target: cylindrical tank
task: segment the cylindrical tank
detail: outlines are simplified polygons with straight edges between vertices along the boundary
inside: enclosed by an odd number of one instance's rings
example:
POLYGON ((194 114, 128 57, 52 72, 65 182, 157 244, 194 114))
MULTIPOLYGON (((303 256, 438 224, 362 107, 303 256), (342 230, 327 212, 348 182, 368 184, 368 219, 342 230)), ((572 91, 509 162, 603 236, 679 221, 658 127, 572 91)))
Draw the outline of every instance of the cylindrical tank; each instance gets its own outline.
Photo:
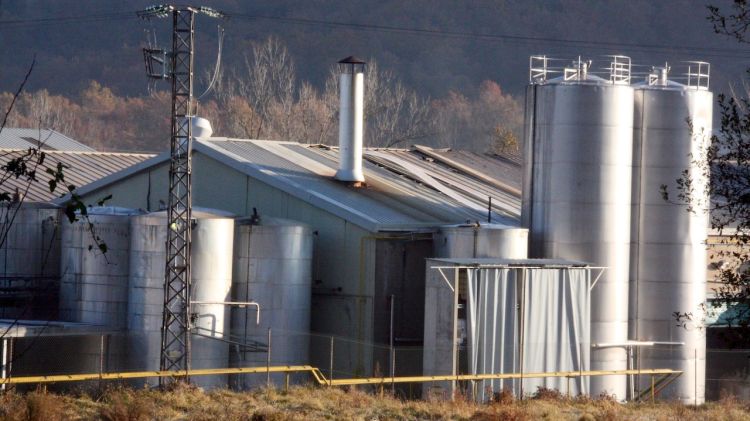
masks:
POLYGON ((5 290, 0 297, 0 318, 11 319, 56 319, 58 312, 58 305, 60 258, 60 210, 58 206, 45 203, 24 203, 0 206, 0 230, 5 238, 0 247, 0 289, 5 290))
POLYGON ((60 288, 60 319, 65 321, 80 322, 107 326, 112 329, 125 329, 127 325, 128 290, 130 235, 130 218, 143 212, 137 210, 113 207, 97 207, 88 209, 86 219, 80 218, 76 223, 63 223, 60 266, 61 283, 60 288), (106 254, 101 251, 99 245, 106 247, 106 254))
MULTIPOLYGON (((530 85, 527 91, 526 147, 523 200, 523 222, 530 230, 530 258, 560 258, 586 262, 607 268, 593 289, 591 297, 591 340, 593 344, 622 344, 628 340, 628 299, 631 179, 633 132, 633 88, 626 84, 613 83, 582 71, 575 77, 569 77, 567 76, 530 85)), ((627 353, 623 347, 593 347, 591 354, 591 370, 623 370, 627 368, 627 353)), ((592 395, 607 393, 624 400, 626 396, 626 376, 591 377, 590 388, 592 395)))
MULTIPOLYGON (((191 297, 194 302, 191 311, 193 315, 191 343, 191 367, 195 369, 202 368, 224 368, 229 362, 229 348, 225 337, 229 327, 229 309, 223 303, 229 301, 231 284, 234 220, 222 213, 194 209, 192 213, 193 220, 191 266, 192 272, 191 297)), ((128 368, 132 370, 159 370, 160 359, 162 314, 164 295, 165 267, 167 232, 167 212, 156 212, 134 217, 131 221, 131 244, 128 318, 129 340, 128 350, 129 354, 128 368)), ((192 382, 202 387, 226 387, 228 378, 224 375, 194 377, 192 382)))
POLYGON ((528 255, 528 229, 494 224, 481 225, 475 224, 464 224, 444 226, 440 227, 433 237, 435 257, 448 258, 486 258, 525 259, 528 255))
MULTIPOLYGON (((232 296, 234 302, 256 301, 261 307, 260 324, 256 324, 256 309, 252 307, 232 307, 231 339, 241 344, 233 348, 231 355, 233 367, 266 365, 267 353, 253 351, 252 343, 267 344, 268 328, 272 331, 271 360, 272 365, 292 365, 309 364, 309 330, 310 326, 313 237, 311 229, 307 226, 294 221, 263 217, 236 220, 232 296)), ((266 382, 265 376, 235 376, 231 383, 233 387, 244 389, 266 382)), ((278 386, 283 377, 273 378, 278 386)))
MULTIPOLYGON (((705 334, 698 325, 706 298, 707 259, 705 242, 708 234, 709 219, 705 189, 707 181, 706 168, 697 163, 704 157, 709 144, 712 127, 712 93, 704 88, 689 87, 663 79, 654 84, 638 85, 635 92, 633 187, 631 298, 636 301, 631 307, 631 318, 634 322, 631 334, 634 340, 683 343, 679 345, 642 348, 639 357, 640 368, 669 368, 684 371, 661 395, 689 403, 703 403, 705 395, 705 371, 706 345, 705 334), (668 202, 662 197, 661 186, 666 185, 675 196, 676 180, 682 177, 683 171, 687 171, 692 180, 692 212, 686 206, 668 202), (675 313, 691 314, 685 325, 676 319, 675 313)), ((651 386, 643 383, 642 388, 651 386)))
MULTIPOLYGON (((130 234, 130 217, 142 213, 137 210, 113 207, 96 207, 87 209, 87 217, 72 223, 64 222, 62 226, 60 269, 60 290, 59 313, 60 320, 107 326, 111 330, 124 330, 127 326, 130 234), (101 252, 100 245, 106 248, 106 253, 101 252)), ((77 357, 67 363, 69 372, 97 372, 100 367, 100 353, 102 342, 100 335, 78 336, 76 346, 77 357)), ((106 341, 109 357, 105 363, 108 370, 119 370, 123 368, 124 335, 110 335, 106 341)))

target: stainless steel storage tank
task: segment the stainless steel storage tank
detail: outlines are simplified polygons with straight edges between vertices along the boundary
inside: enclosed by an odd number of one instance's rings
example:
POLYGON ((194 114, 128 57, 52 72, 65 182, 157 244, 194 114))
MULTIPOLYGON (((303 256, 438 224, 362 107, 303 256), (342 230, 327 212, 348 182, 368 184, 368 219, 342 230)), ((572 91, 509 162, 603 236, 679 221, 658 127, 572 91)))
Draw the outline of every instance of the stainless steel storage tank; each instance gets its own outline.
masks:
MULTIPOLYGON (((647 82, 637 85, 635 92, 633 194, 633 245, 631 281, 631 297, 637 300, 632 307, 633 340, 680 343, 685 345, 659 345, 641 348, 639 362, 641 368, 670 368, 683 371, 682 375, 662 392, 662 396, 693 404, 704 402, 706 347, 705 333, 699 325, 706 297, 707 260, 705 243, 708 235, 709 216, 706 191, 707 177, 706 168, 698 163, 705 155, 711 136, 713 95, 707 88, 708 71, 692 71, 692 76, 704 75, 705 79, 693 80, 693 87, 667 80, 667 69, 657 69, 647 82), (693 182, 693 211, 689 212, 686 206, 668 202, 663 199, 660 186, 667 185, 674 197, 676 193, 676 180, 682 177, 682 171, 687 171, 693 182), (682 326, 673 313, 691 313, 693 320, 682 326)), ((651 386, 644 383, 642 389, 651 386)))
POLYGON ((435 257, 448 258, 490 258, 525 259, 528 255, 528 229, 495 224, 463 224, 457 225, 442 226, 433 236, 433 241, 435 252, 435 257))
MULTIPOLYGON (((229 312, 225 302, 229 301, 231 284, 234 225, 233 219, 216 211, 194 209, 192 214, 195 221, 192 234, 192 300, 208 304, 194 304, 191 310, 194 314, 191 356, 191 368, 225 368, 229 362, 228 345, 225 341, 229 326, 229 312)), ((166 212, 157 212, 134 217, 131 221, 131 242, 128 320, 129 338, 129 370, 158 370, 160 361, 161 329, 164 291, 165 261, 167 233, 166 212)), ((202 387, 225 387, 228 383, 225 375, 195 377, 192 382, 202 387)))
MULTIPOLYGON (((311 309, 313 234, 309 227, 295 221, 264 217, 260 220, 251 218, 237 219, 235 230, 234 267, 232 290, 232 302, 256 301, 261 307, 260 325, 256 325, 256 308, 232 306, 231 339, 243 345, 233 347, 231 354, 232 365, 236 367, 266 365, 267 354, 263 352, 253 352, 251 343, 267 344, 268 328, 272 332, 271 355, 271 365, 292 365, 309 364, 309 336, 311 309)), ((243 389, 266 383, 266 376, 247 375, 234 377, 231 382, 231 386, 243 389)), ((282 377, 272 379, 279 385, 282 377)))
MULTIPOLYGON (((66 221, 62 224, 60 272, 59 320, 106 326, 111 331, 124 330, 127 326, 130 236, 130 217, 143 213, 138 210, 114 207, 95 207, 87 209, 87 217, 72 223, 66 221), (106 245, 106 254, 99 249, 100 244, 106 245)), ((102 340, 101 335, 82 335, 75 339, 77 356, 67 363, 69 372, 97 372, 100 368, 100 355, 102 340)), ((108 350, 107 367, 110 371, 124 369, 124 352, 125 338, 123 334, 107 335, 105 341, 108 350)))
POLYGON ((43 319, 53 319, 57 317, 57 311, 59 284, 60 232, 60 208, 50 203, 28 203, 0 206, 0 232, 5 233, 5 239, 0 248, 0 288, 6 292, 0 297, 0 318, 43 319))
MULTIPOLYGON (((591 297, 591 343, 609 346, 591 348, 591 370, 623 370, 627 368, 627 353, 621 345, 628 340, 628 296, 630 229, 630 204, 633 134, 633 89, 629 84, 629 59, 618 57, 610 65, 611 72, 609 81, 589 73, 589 63, 579 61, 574 67, 562 69, 563 77, 546 79, 551 70, 545 57, 542 66, 531 65, 531 84, 527 91, 525 161, 522 222, 530 229, 530 258, 560 258, 586 262, 607 268, 593 289, 591 297)), ((626 396, 626 376, 591 377, 591 394, 609 393, 623 400, 626 396)))
POLYGON ((111 207, 96 207, 87 209, 88 217, 73 223, 63 223, 62 230, 60 268, 60 320, 87 323, 107 326, 114 330, 127 328, 127 320, 130 234, 130 218, 143 212, 134 209, 111 207), (100 244, 106 245, 106 254, 99 249, 100 244))

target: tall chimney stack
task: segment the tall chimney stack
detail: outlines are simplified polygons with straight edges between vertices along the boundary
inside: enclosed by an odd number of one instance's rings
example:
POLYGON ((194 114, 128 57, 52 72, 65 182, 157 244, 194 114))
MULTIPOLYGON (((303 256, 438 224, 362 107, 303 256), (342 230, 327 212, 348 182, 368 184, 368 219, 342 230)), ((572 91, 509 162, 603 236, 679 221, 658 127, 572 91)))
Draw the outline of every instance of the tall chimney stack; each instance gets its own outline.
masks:
POLYGON ((353 56, 350 56, 338 62, 340 73, 340 101, 339 124, 339 168, 334 177, 339 180, 349 182, 364 182, 362 167, 364 116, 363 112, 364 104, 364 78, 365 62, 353 56))

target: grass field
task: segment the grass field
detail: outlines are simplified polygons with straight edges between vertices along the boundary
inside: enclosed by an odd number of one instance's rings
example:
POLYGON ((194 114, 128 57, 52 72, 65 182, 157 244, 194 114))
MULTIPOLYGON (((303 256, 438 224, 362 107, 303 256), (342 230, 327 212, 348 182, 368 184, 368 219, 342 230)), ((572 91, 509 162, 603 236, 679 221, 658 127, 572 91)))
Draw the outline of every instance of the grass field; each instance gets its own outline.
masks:
POLYGON ((38 391, 23 394, 10 392, 0 396, 0 420, 111 420, 115 421, 136 420, 201 420, 220 421, 243 420, 515 420, 680 420, 750 420, 750 403, 727 399, 697 407, 686 406, 676 403, 638 404, 621 404, 608 399, 566 398, 550 392, 522 401, 503 396, 496 402, 480 405, 465 401, 404 401, 387 396, 379 396, 356 390, 329 389, 316 387, 296 387, 287 392, 271 389, 242 393, 223 390, 208 392, 186 386, 180 386, 169 391, 120 389, 110 389, 98 395, 60 395, 38 391))

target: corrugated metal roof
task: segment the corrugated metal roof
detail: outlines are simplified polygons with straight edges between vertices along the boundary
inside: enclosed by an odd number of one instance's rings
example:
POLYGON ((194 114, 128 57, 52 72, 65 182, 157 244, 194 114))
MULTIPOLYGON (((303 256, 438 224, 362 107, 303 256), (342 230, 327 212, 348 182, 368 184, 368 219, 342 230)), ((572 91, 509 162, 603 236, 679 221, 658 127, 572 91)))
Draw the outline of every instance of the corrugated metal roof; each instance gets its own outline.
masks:
POLYGON ((432 149, 417 146, 416 150, 429 151, 433 157, 441 157, 452 162, 471 167, 476 170, 508 185, 520 190, 522 185, 522 166, 521 161, 518 155, 477 154, 472 152, 449 149, 432 149))
MULTIPOLYGON (((513 179, 509 183, 505 177, 494 177, 495 181, 511 185, 517 192, 512 189, 504 189, 497 183, 493 184, 477 179, 474 170, 485 175, 506 172, 505 167, 506 163, 494 158, 474 153, 461 151, 455 152, 443 152, 450 160, 442 161, 436 160, 420 151, 424 151, 424 147, 417 150, 393 150, 377 151, 380 155, 392 156, 397 158, 428 172, 437 181, 482 205, 483 213, 492 197, 493 212, 513 218, 518 218, 520 214, 520 180, 517 185, 515 180, 516 173, 508 176, 513 179), (460 169, 452 165, 455 161, 463 165, 460 169), (470 168, 469 172, 462 171, 463 166, 470 168)), ((372 157, 374 151, 365 151, 365 157, 372 157)), ((518 175, 520 179, 520 167, 518 167, 518 175)), ((394 169, 399 166, 395 165, 394 169)))
MULTIPOLYGON (((249 176, 371 231, 399 230, 487 220, 488 199, 492 197, 491 223, 518 226, 520 217, 520 190, 515 188, 512 180, 494 179, 488 175, 506 172, 507 163, 494 157, 462 152, 457 157, 464 165, 444 157, 456 157, 452 151, 438 151, 444 159, 435 159, 431 149, 366 149, 363 166, 366 182, 364 186, 356 187, 333 179, 338 165, 338 149, 317 145, 309 145, 290 142, 216 138, 198 138, 193 144, 195 150, 249 176)), ((106 177, 80 189, 79 194, 87 194, 169 160, 168 153, 163 153, 147 161, 106 177)), ((520 180, 520 166, 517 175, 512 176, 520 180)))
MULTIPOLYGON (((66 151, 44 151, 46 156, 41 168, 36 171, 38 181, 33 182, 23 179, 7 178, 0 186, 0 191, 13 194, 17 192, 21 195, 25 195, 25 200, 31 202, 45 202, 58 198, 63 190, 50 194, 48 180, 52 177, 45 172, 43 168, 56 168, 59 161, 68 167, 64 172, 66 184, 71 184, 78 187, 86 185, 101 178, 129 167, 154 156, 149 154, 88 152, 66 151)), ((28 149, 0 149, 0 166, 5 166, 13 159, 20 157, 27 153, 28 149)))
POLYGON ((217 141, 211 140, 210 144, 232 153, 238 159, 271 176, 282 185, 276 186, 305 200, 317 199, 330 210, 336 209, 365 220, 372 224, 383 224, 387 225, 400 224, 412 225, 422 223, 436 223, 439 219, 414 209, 409 209, 372 188, 354 188, 333 180, 336 168, 335 164, 324 158, 304 154, 306 146, 277 142, 244 141, 238 140, 217 141))
MULTIPOLYGON (((217 149, 231 153, 235 159, 251 165, 258 170, 274 177, 276 183, 289 192, 303 198, 315 197, 330 211, 354 214, 380 229, 399 226, 430 225, 471 221, 487 221, 488 198, 492 197, 492 222, 516 226, 520 217, 520 197, 439 160, 434 159, 416 150, 392 149, 365 149, 364 173, 367 181, 365 186, 356 188, 333 179, 338 164, 338 149, 321 146, 283 142, 213 138, 196 142, 197 146, 203 141, 217 149)), ((502 172, 506 163, 491 157, 462 152, 460 158, 466 163, 473 154, 483 167, 494 169, 488 173, 502 172)))
POLYGON ((95 150, 79 142, 56 131, 48 129, 5 128, 4 128, 0 133, 0 149, 22 149, 35 148, 40 146, 44 150, 50 151, 54 150, 61 151, 84 151, 93 152, 95 150))

